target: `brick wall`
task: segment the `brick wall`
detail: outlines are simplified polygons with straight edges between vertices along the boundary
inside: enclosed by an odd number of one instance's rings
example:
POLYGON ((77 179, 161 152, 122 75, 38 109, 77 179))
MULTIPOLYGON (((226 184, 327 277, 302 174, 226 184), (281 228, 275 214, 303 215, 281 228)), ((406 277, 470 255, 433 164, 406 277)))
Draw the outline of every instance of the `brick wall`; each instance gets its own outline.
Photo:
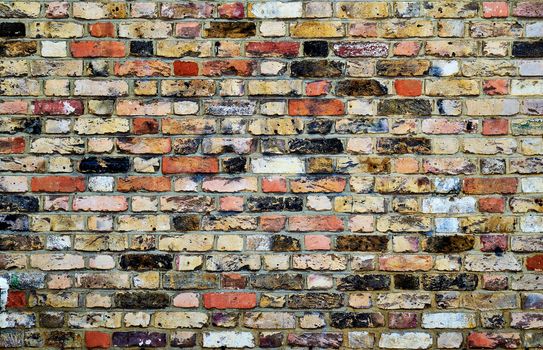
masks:
POLYGON ((402 349, 543 348, 543 80, 543 1, 304 1, 281 2, 252 0, 240 2, 135 2, 49 1, 1 2, 0 7, 0 275, 5 309, 0 315, 0 348, 277 348, 402 349))

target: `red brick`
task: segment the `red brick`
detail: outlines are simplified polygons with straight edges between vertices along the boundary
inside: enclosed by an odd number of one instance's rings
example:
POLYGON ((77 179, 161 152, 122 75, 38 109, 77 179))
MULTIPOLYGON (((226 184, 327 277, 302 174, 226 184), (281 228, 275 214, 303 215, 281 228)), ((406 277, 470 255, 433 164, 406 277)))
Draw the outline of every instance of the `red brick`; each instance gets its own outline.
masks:
POLYGON ((243 211, 244 198, 243 197, 231 196, 220 197, 220 210, 223 211, 234 211, 239 212, 243 211))
POLYGON ((24 137, 0 137, 0 154, 17 154, 24 153, 26 144, 24 137))
POLYGON ((174 71, 174 75, 177 76, 198 76, 199 72, 199 68, 197 63, 196 62, 186 61, 174 61, 173 63, 174 71))
POLYGON ((244 4, 240 2, 236 2, 234 3, 228 3, 222 4, 218 6, 218 10, 219 16, 222 18, 235 19, 240 19, 245 17, 244 6, 244 4))
POLYGON ((420 96, 422 92, 422 81, 418 80, 395 80, 394 85, 397 95, 404 96, 420 96))
POLYGON ((289 217, 289 231, 309 232, 310 231, 328 231, 332 232, 337 231, 342 231, 344 227, 343 222, 339 217, 331 215, 325 215, 321 216, 293 216, 289 217))
POLYGON ((543 271, 543 254, 540 254, 532 256, 526 258, 526 266, 528 270, 537 271, 543 271))
POLYGON ((169 177, 155 176, 129 176, 125 178, 117 178, 117 191, 122 192, 135 192, 139 191, 160 192, 166 192, 171 190, 171 180, 169 177))
POLYGON ((94 57, 125 57, 125 45, 123 42, 113 41, 80 41, 76 42, 71 42, 70 49, 73 57, 77 58, 94 57))
POLYGON ((278 232, 282 230, 285 226, 286 221, 286 217, 281 215, 264 215, 260 217, 260 223, 262 231, 271 232, 278 232))
POLYGON ((393 54, 396 56, 415 56, 419 53, 421 46, 422 45, 418 42, 414 41, 405 41, 397 43, 396 43, 393 48, 393 54))
POLYGON ((139 118, 134 118, 132 121, 132 129, 134 134, 154 134, 158 133, 159 129, 159 123, 157 119, 151 118, 146 118, 143 117, 139 118))
POLYGON ((85 344, 87 348, 96 348, 107 349, 111 347, 111 339, 109 334, 97 331, 86 331, 85 334, 85 344))
POLYGON ((511 194, 516 193, 517 189, 518 179, 514 178, 465 178, 463 184, 463 189, 464 193, 469 194, 511 194))
POLYGON ((483 90, 485 94, 490 95, 507 95, 509 92, 509 81, 504 79, 494 79, 490 80, 487 80, 483 82, 483 90))
POLYGON ((311 82, 307 83, 305 91, 307 96, 317 96, 326 95, 330 92, 331 84, 329 81, 326 81, 322 80, 324 81, 319 81, 311 82))
POLYGON ((25 291, 11 291, 11 289, 8 293, 6 308, 21 308, 27 306, 26 298, 26 294, 25 291))
POLYGON ((39 100, 33 102, 33 113, 39 115, 82 115, 84 112, 83 102, 79 100, 39 100))
POLYGON ((504 212, 505 208, 505 200, 506 199, 502 198, 488 197, 490 198, 480 198, 479 201, 479 210, 482 212, 489 212, 500 213, 504 212))
POLYGON ((217 158, 211 157, 188 156, 186 157, 163 157, 162 170, 164 174, 196 173, 218 173, 219 167, 219 163, 217 158))
POLYGON ((271 177, 268 177, 262 178, 262 191, 266 193, 274 192, 279 193, 285 193, 287 190, 287 182, 285 177, 279 176, 275 176, 271 177))
POLYGON ((328 236, 320 235, 306 235, 304 238, 304 242, 306 250, 330 250, 331 244, 331 240, 328 236))
POLYGON ((327 115, 331 116, 344 114, 344 105, 341 100, 333 99, 299 99, 295 100, 288 100, 288 109, 289 115, 296 116, 323 116, 327 115))
POLYGON ((6 101, 0 101, 0 114, 26 114, 28 109, 28 101, 20 100, 8 100, 6 101))
POLYGON ((31 180, 31 188, 33 192, 61 192, 65 193, 76 192, 83 192, 85 189, 85 177, 63 176, 44 176, 42 177, 33 177, 31 180))
POLYGON ((115 27, 113 23, 109 22, 100 22, 98 23, 94 23, 89 25, 89 33, 94 37, 115 37, 115 27))
POLYGON ((486 136, 501 135, 507 135, 509 131, 509 121, 506 119, 485 119, 483 121, 482 134, 486 136))
POLYGON ((246 44, 246 51, 250 56, 263 57, 294 57, 298 56, 299 52, 300 44, 296 42, 273 42, 250 42, 246 44))
POLYGON ((209 293, 203 294, 203 303, 205 308, 210 309, 248 309, 256 307, 256 293, 230 292, 232 293, 209 293))
POLYGON ((506 2, 483 2, 483 17, 485 18, 500 17, 508 17, 509 15, 509 4, 506 2))

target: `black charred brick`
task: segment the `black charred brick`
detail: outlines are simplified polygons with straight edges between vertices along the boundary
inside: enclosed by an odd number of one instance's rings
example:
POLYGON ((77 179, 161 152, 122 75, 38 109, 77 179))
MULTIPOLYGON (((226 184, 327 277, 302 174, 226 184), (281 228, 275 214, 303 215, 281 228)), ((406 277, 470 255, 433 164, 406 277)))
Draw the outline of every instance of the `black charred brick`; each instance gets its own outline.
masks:
POLYGON ((272 251, 277 252, 300 251, 301 247, 299 240, 295 238, 289 236, 279 235, 275 235, 272 239, 272 251))
POLYGON ((247 207, 249 211, 258 212, 283 211, 281 210, 292 211, 299 211, 303 210, 303 202, 302 198, 298 197, 284 197, 266 196, 264 197, 249 197, 247 200, 247 207))
POLYGON ((317 119, 311 121, 307 123, 307 130, 308 134, 328 134, 332 130, 333 122, 332 120, 327 120, 317 119))
POLYGON ((168 270, 172 269, 173 264, 173 256, 168 254, 125 254, 121 256, 120 265, 123 270, 135 270, 139 271, 146 270, 168 270))
POLYGON ((282 346, 284 338, 284 335, 280 332, 273 333, 267 332, 265 333, 260 333, 259 338, 259 344, 261 348, 278 348, 282 346))
POLYGON ((17 235, 2 235, 0 241, 0 251, 22 251, 39 250, 44 248, 44 244, 39 236, 17 235))
POLYGON ((364 313, 340 312, 336 312, 331 314, 331 326, 335 328, 343 329, 348 328, 371 328, 380 327, 384 326, 384 316, 380 313, 374 312, 376 313, 364 313))
POLYGON ((342 347, 343 339, 343 335, 339 333, 324 333, 321 332, 317 333, 307 333, 297 334, 293 333, 289 334, 287 340, 289 345, 296 347, 303 347, 311 349, 319 348, 332 349, 338 349, 342 347))
POLYGON ((229 158, 222 160, 222 168, 225 173, 233 174, 236 173, 242 173, 246 172, 246 168, 247 160, 245 157, 231 157, 233 158, 229 158))
POLYGON ((379 138, 377 141, 377 152, 383 154, 427 154, 431 153, 431 140, 427 138, 415 137, 402 137, 398 138, 379 138))
POLYGON ((189 214, 185 215, 173 216, 173 224, 176 231, 186 232, 187 231, 194 231, 199 230, 200 223, 200 219, 198 215, 193 215, 189 214))
POLYGON ((344 148, 342 143, 340 139, 334 138, 328 138, 324 139, 293 139, 289 141, 289 149, 290 153, 303 154, 337 154, 343 152, 344 148))
POLYGON ((423 289, 429 291, 452 290, 462 290, 467 291, 476 290, 478 283, 478 276, 475 274, 460 273, 462 274, 447 275, 449 274, 423 275, 422 278, 423 289))
POLYGON ((166 345, 167 337, 166 333, 133 331, 128 332, 112 332, 112 342, 113 346, 124 347, 134 347, 141 348, 141 344, 145 344, 145 348, 150 348, 165 347, 166 345))
POLYGON ((51 347, 60 349, 64 349, 70 347, 74 347, 74 344, 79 344, 82 342, 81 335, 75 332, 67 331, 56 330, 54 331, 44 333, 44 344, 47 348, 51 347))
POLYGON ((24 23, 14 22, 2 22, 4 23, 0 23, 0 37, 23 37, 26 35, 26 31, 24 23))
POLYGON ((381 235, 344 235, 342 236, 338 236, 336 242, 336 250, 341 251, 386 251, 389 239, 385 236, 381 235))
POLYGON ((287 304, 288 308, 297 309, 328 309, 339 308, 343 306, 343 294, 339 293, 307 293, 305 294, 295 294, 289 296, 287 304))
POLYGON ((303 43, 303 52, 305 56, 314 57, 324 57, 328 56, 329 49, 327 41, 307 41, 303 43))
POLYGON ((418 276, 414 275, 406 274, 398 274, 400 275, 395 275, 393 276, 394 282, 394 286, 396 289, 405 290, 418 290, 420 281, 418 276))
POLYGON ((63 326, 64 322, 64 313, 62 312, 44 312, 39 314, 39 321, 40 327, 47 328, 60 328, 63 326))
POLYGON ((338 61, 324 60, 306 60, 302 61, 298 61, 292 62, 291 67, 291 77, 312 77, 316 78, 331 77, 340 77, 343 73, 344 63, 338 61))
POLYGON ((22 195, 0 195, 0 212, 34 212, 39 210, 39 201, 37 197, 28 196, 22 195))
POLYGON ((29 231, 29 219, 27 215, 23 214, 7 214, 5 215, 0 215, 0 230, 15 231, 29 231))
POLYGON ((143 57, 149 57, 153 56, 153 45, 152 41, 131 41, 130 44, 130 55, 134 56, 143 57))
POLYGON ((130 162, 128 157, 89 157, 82 159, 79 165, 79 171, 82 173, 125 173, 129 171, 130 166, 130 162))
POLYGON ((360 291, 383 290, 388 290, 390 287, 390 276, 386 275, 375 275, 367 274, 365 275, 352 275, 343 277, 339 279, 337 289, 344 291, 360 291))
POLYGON ((256 24, 253 22, 245 22, 235 21, 233 22, 211 22, 208 28, 205 28, 204 32, 206 37, 213 38, 244 38, 254 36, 256 35, 256 24))
POLYGON ((183 139, 176 139, 174 142, 173 146, 173 150, 175 154, 182 154, 184 155, 189 154, 193 154, 197 152, 199 147, 201 143, 201 139, 191 139, 185 138, 183 139))
POLYGON ((434 253, 456 253, 471 250, 474 246, 475 240, 474 236, 470 235, 449 235, 447 236, 438 236, 428 237, 425 242, 424 247, 424 251, 434 253))
POLYGON ((386 87, 376 80, 370 79, 357 79, 355 80, 345 80, 337 82, 336 93, 339 96, 381 96, 385 95, 389 92, 386 87))
POLYGON ((535 58, 539 57, 543 57, 543 40, 538 41, 530 42, 520 42, 522 41, 513 42, 512 51, 512 55, 516 57, 535 58))
POLYGON ((133 309, 161 309, 169 306, 170 302, 168 294, 164 293, 156 292, 119 292, 114 295, 114 300, 116 308, 133 309))
POLYGON ((431 101, 419 99, 387 99, 379 102, 378 107, 378 115, 392 115, 415 116, 427 116, 431 115, 432 109, 430 102, 431 101))

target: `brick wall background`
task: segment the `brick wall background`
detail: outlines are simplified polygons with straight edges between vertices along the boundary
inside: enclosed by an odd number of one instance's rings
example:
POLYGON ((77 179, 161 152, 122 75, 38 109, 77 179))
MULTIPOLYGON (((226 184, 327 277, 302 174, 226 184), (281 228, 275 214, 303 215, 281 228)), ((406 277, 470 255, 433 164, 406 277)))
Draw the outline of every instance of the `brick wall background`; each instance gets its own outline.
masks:
POLYGON ((33 1, 0 3, 0 278, 5 308, 0 314, 0 348, 279 348, 402 349, 543 348, 543 117, 543 1, 413 1, 252 1, 149 2, 33 1))

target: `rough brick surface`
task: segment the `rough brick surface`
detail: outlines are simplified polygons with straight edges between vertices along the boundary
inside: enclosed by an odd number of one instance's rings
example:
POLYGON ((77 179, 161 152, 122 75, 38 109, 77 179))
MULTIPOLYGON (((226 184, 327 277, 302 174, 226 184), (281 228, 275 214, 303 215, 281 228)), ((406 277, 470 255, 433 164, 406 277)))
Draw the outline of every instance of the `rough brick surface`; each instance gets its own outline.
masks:
POLYGON ((543 349, 543 2, 539 0, 484 1, 480 0, 240 1, 15 1, 2 1, 0 8, 0 348, 49 349, 166 348, 447 349, 543 349))

